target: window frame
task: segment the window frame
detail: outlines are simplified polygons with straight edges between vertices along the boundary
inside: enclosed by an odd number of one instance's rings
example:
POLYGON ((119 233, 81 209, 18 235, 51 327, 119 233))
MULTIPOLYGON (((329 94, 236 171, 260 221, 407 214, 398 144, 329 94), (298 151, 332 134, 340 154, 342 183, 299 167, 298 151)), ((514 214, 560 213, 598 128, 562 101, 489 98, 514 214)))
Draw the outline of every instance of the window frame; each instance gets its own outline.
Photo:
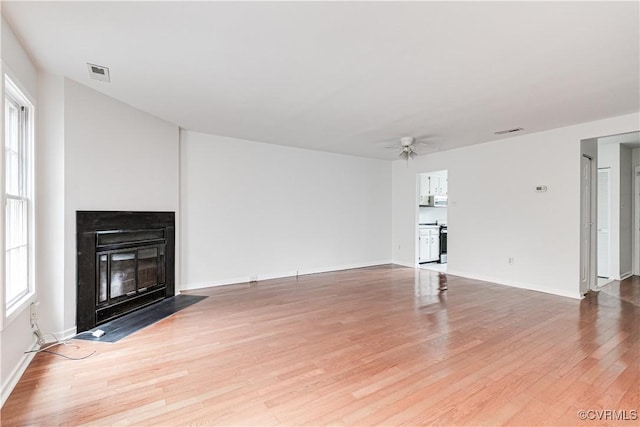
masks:
POLYGON ((35 153, 35 106, 26 90, 22 88, 19 82, 8 70, 4 70, 2 82, 2 139, 3 149, 1 154, 2 170, 0 181, 3 191, 4 208, 0 211, 3 233, 3 237, 0 241, 3 255, 1 261, 2 265, 1 274, 3 287, 0 296, 1 309, 3 314, 0 318, 0 330, 14 320, 36 298, 35 261, 35 153), (7 207, 9 199, 25 201, 27 212, 26 217, 27 223, 26 227, 27 267, 27 288, 9 304, 7 300, 7 235, 6 231, 7 223, 7 207), (23 158, 19 162, 21 171, 19 187, 23 188, 22 194, 8 194, 6 186, 7 150, 5 114, 6 114, 6 101, 21 107, 21 154, 23 158))

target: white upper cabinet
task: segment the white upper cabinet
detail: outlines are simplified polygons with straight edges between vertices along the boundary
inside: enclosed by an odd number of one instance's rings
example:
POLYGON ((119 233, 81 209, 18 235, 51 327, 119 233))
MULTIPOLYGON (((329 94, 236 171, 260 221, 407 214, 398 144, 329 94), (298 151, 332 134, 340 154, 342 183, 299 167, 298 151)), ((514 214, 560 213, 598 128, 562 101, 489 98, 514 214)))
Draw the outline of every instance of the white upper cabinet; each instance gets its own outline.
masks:
POLYGON ((423 174, 419 175, 419 183, 420 187, 419 192, 421 202, 427 196, 431 195, 444 196, 448 196, 448 179, 446 171, 433 174, 423 174))
POLYGON ((431 194, 430 191, 430 187, 429 176, 427 175, 420 175, 420 196, 426 196, 431 194))
POLYGON ((427 181, 425 186, 428 190, 428 195, 433 195, 446 196, 448 191, 448 179, 446 176, 430 175, 426 175, 426 181, 427 181))
POLYGON ((435 195, 439 194, 439 181, 440 181, 439 177, 435 176, 428 176, 429 186, 429 194, 431 195, 435 195))
POLYGON ((447 176, 443 176, 441 177, 440 178, 440 195, 447 195, 448 193, 448 178, 447 176))

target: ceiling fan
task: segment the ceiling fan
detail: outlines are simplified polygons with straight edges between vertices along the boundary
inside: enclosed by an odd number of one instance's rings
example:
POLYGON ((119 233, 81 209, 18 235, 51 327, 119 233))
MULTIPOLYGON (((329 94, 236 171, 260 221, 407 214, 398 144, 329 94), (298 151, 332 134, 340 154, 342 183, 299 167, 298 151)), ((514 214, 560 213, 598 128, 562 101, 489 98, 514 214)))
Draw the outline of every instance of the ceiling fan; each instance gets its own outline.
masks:
POLYGON ((414 137, 406 136, 399 139, 400 145, 394 145, 385 147, 391 149, 399 150, 399 158, 407 161, 414 158, 422 153, 418 150, 417 146, 422 145, 428 146, 429 144, 425 142, 421 141, 417 141, 414 137))

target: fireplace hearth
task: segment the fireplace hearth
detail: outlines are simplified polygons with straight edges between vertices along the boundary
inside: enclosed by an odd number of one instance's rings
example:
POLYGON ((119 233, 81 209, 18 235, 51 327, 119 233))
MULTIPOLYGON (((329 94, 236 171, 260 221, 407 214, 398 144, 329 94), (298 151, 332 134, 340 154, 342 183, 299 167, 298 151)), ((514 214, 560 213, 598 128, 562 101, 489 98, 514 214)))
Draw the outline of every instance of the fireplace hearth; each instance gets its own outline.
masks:
POLYGON ((169 212, 97 211, 78 211, 76 215, 77 235, 77 330, 81 332, 174 295, 175 291, 174 271, 175 247, 175 213, 169 212))

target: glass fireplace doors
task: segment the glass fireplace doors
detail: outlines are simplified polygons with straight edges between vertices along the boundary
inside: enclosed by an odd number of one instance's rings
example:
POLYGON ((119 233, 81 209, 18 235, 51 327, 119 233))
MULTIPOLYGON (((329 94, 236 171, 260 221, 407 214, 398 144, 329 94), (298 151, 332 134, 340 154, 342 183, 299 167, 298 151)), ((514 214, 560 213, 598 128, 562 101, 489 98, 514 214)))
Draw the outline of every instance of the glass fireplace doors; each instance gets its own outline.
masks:
POLYGON ((97 252, 98 276, 98 298, 97 305, 113 305, 121 301, 148 291, 152 291, 165 284, 164 258, 165 244, 101 252, 97 252))
POLYGON ((165 297, 166 275, 166 239, 165 230, 159 229, 148 229, 146 230, 116 230, 96 233, 96 280, 95 305, 97 322, 101 323, 129 311, 133 308, 140 307, 165 297))

